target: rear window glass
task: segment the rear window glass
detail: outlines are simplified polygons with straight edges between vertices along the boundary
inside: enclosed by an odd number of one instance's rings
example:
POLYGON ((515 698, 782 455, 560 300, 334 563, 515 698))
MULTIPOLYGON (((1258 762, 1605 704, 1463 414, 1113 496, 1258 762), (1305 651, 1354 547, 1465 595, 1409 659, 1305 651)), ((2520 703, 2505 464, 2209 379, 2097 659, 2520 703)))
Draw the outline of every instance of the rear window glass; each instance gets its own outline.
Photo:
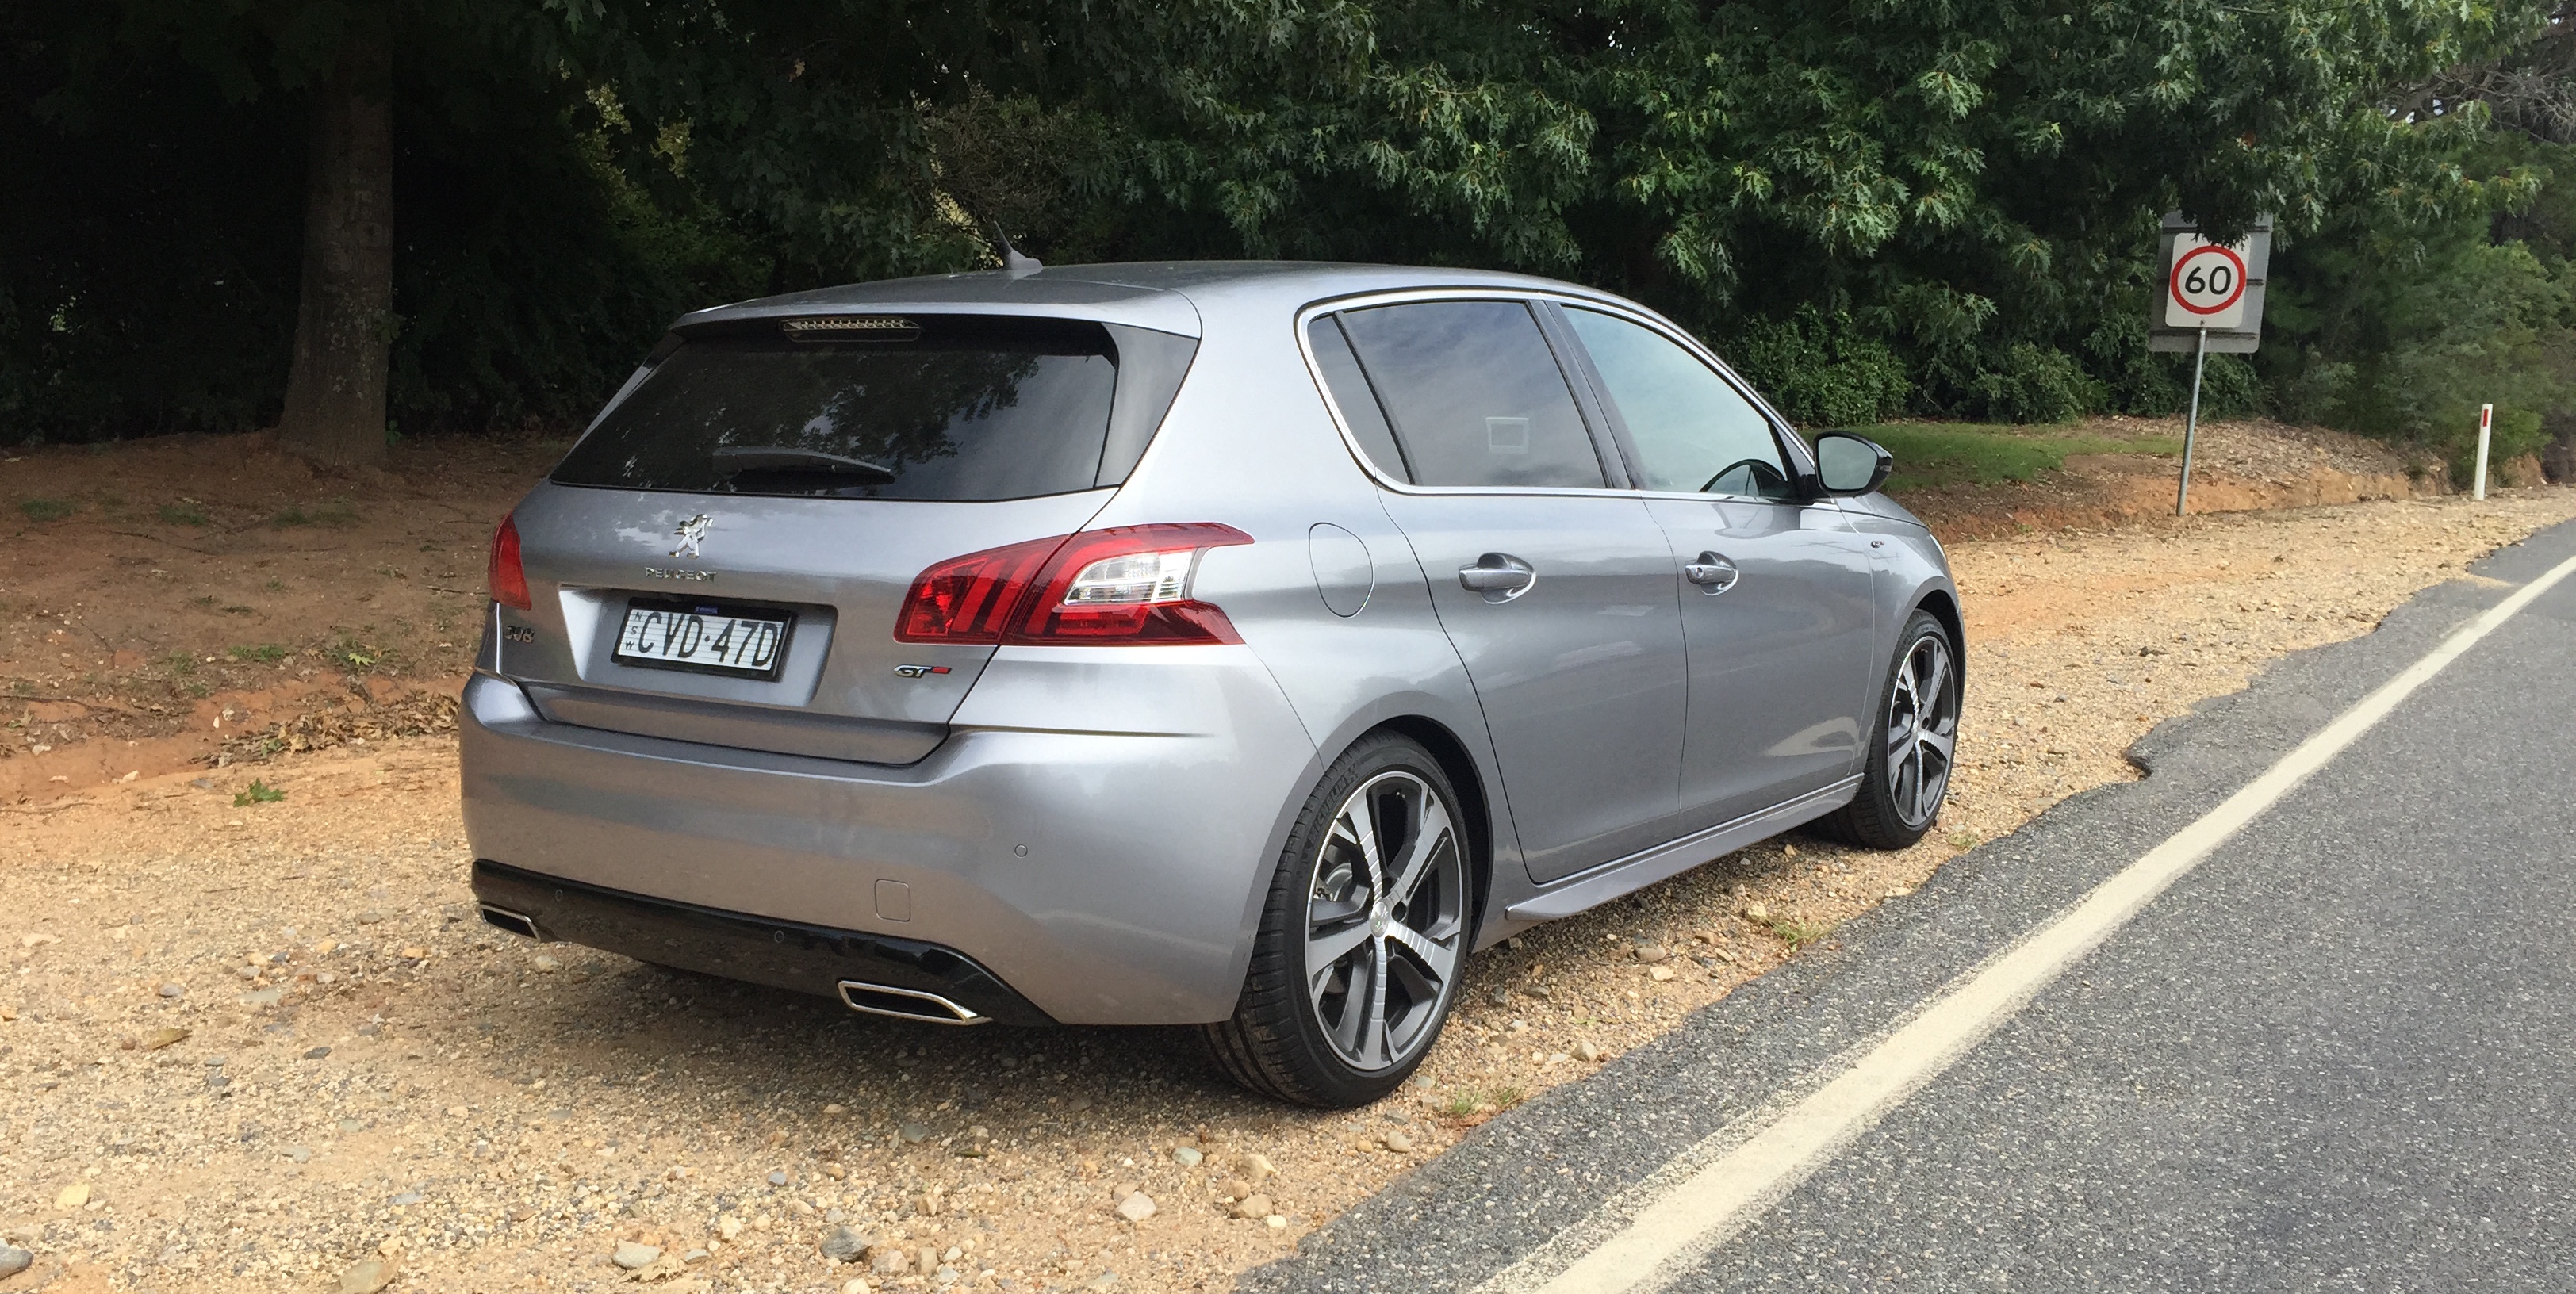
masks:
MULTIPOLYGON (((552 477, 561 484, 695 492, 955 501, 1011 499, 1092 489, 1099 481, 1118 385, 1117 347, 1105 326, 1075 321, 932 316, 894 320, 863 335, 833 334, 829 340, 794 340, 770 327, 685 342, 573 449, 552 477)), ((1167 408, 1177 372, 1159 395, 1167 408)))

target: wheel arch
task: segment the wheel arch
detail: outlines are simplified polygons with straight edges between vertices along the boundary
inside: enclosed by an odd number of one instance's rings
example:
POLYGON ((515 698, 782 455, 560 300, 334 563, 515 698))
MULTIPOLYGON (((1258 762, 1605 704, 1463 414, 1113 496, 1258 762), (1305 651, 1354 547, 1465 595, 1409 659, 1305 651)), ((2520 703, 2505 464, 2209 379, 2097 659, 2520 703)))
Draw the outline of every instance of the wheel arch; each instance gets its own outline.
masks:
POLYGON ((1967 648, 1964 635, 1964 625, 1954 594, 1948 589, 1936 586, 1924 592, 1916 601, 1915 609, 1929 613, 1942 624, 1950 637, 1954 656, 1952 667, 1964 689, 1967 648))
POLYGON ((1486 906, 1493 890, 1492 875, 1495 832, 1493 813, 1477 764, 1467 747, 1446 725, 1426 715, 1404 714, 1380 722, 1351 743, 1377 732, 1391 732, 1415 741, 1433 756, 1462 800, 1470 836, 1469 871, 1473 890, 1471 931, 1483 928, 1486 906))

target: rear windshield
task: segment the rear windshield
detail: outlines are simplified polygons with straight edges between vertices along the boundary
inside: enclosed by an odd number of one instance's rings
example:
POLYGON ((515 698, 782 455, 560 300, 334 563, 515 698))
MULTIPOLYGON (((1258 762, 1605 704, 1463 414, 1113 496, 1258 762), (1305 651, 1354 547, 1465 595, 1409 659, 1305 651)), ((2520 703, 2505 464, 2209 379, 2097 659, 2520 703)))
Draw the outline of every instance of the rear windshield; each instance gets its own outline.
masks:
POLYGON ((685 342, 573 449, 552 477, 561 484, 716 493, 958 501, 1011 499, 1091 489, 1100 481, 1119 386, 1118 348, 1107 327, 1078 321, 937 316, 885 319, 869 332, 839 332, 824 340, 797 340, 772 327, 685 342))

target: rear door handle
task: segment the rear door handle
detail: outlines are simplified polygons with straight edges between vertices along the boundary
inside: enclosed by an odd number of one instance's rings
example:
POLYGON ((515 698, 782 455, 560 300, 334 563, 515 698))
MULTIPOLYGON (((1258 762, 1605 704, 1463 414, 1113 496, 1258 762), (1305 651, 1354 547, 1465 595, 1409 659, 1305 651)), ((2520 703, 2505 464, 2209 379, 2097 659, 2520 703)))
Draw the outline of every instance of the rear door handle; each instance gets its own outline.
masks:
POLYGON ((1458 578, 1463 588, 1481 594, 1488 603, 1506 602, 1524 594, 1535 584, 1535 569, 1527 562, 1507 554, 1489 552, 1481 555, 1475 564, 1458 569, 1458 578))
POLYGON ((1741 574, 1735 564, 1724 555, 1711 551, 1705 551, 1683 568, 1686 578, 1708 595, 1721 594, 1734 586, 1741 574))

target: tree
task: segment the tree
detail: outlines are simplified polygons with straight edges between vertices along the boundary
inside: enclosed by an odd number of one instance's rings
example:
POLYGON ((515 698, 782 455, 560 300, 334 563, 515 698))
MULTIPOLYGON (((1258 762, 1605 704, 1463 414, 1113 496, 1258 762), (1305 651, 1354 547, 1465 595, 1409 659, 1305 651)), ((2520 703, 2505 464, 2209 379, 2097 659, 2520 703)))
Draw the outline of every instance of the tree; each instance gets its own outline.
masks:
POLYGON ((390 57, 385 34, 375 22, 352 23, 327 74, 315 85, 312 96, 302 271, 293 359, 278 430, 281 445, 319 461, 337 464, 374 464, 386 458, 387 378, 395 325, 393 305, 394 170, 390 57))

